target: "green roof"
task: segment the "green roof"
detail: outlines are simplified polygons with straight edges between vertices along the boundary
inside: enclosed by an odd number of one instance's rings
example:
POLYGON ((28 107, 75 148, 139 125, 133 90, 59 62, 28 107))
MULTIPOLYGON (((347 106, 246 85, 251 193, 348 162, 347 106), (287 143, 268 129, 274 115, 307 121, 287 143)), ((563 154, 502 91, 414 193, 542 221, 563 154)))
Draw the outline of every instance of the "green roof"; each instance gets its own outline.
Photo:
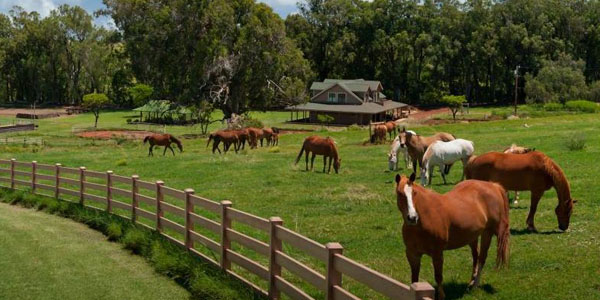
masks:
POLYGON ((408 105, 406 104, 389 100, 388 100, 381 103, 370 102, 366 102, 360 105, 327 104, 311 102, 294 106, 287 107, 286 110, 297 111, 305 111, 328 112, 348 113, 365 114, 376 114, 395 109, 405 107, 408 105))

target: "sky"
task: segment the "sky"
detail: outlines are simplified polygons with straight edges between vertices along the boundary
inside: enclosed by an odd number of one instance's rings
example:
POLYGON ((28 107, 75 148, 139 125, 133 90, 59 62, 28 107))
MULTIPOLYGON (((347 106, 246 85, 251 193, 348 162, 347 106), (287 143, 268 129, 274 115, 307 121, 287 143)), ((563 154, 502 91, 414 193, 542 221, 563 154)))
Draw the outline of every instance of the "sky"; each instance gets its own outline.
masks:
MULTIPOLYGON (((22 7, 27 11, 37 11, 43 17, 47 16, 51 10, 63 4, 78 5, 84 8, 90 13, 104 7, 102 0, 0 0, 0 13, 8 14, 9 11, 13 6, 18 5, 22 7)), ((284 18, 291 13, 297 12, 297 2, 302 0, 257 0, 260 2, 264 2, 271 6, 274 10, 276 12, 284 18)), ((110 18, 103 17, 96 20, 96 24, 101 25, 106 25, 111 26, 112 22, 110 18)))

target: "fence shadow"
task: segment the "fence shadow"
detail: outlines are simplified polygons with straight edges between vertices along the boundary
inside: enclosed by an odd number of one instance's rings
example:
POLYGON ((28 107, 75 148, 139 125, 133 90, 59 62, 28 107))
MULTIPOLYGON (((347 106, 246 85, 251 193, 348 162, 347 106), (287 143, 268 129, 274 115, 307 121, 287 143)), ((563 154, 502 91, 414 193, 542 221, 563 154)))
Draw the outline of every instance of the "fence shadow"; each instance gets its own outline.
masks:
MULTIPOLYGON (((460 299, 471 292, 468 288, 468 284, 464 283, 452 282, 443 284, 446 295, 446 300, 451 300, 460 299)), ((483 290, 486 294, 491 295, 495 294, 497 291, 492 285, 488 284, 481 284, 477 289, 483 290)))

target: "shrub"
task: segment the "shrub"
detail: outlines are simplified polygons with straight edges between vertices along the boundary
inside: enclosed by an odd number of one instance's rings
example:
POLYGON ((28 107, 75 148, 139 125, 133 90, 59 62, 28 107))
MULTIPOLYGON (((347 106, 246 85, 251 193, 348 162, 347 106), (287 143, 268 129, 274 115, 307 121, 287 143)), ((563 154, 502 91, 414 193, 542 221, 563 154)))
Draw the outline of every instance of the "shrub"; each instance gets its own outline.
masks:
POLYGON ((248 117, 246 119, 245 117, 242 123, 244 128, 252 127, 257 128, 263 128, 264 126, 264 124, 260 120, 248 117))
POLYGON ((105 234, 107 235, 109 241, 117 241, 122 236, 123 232, 121 224, 117 222, 110 222, 106 228, 105 234))
POLYGON ((134 254, 142 254, 148 251, 148 249, 150 246, 150 237, 148 233, 137 228, 132 228, 126 232, 122 239, 122 243, 124 244, 124 248, 131 250, 134 254))
POLYGON ((363 129, 359 126, 360 125, 355 124, 350 125, 347 129, 349 131, 359 131, 363 129))
POLYGON ((278 153, 280 152, 280 148, 278 146, 274 146, 274 147, 269 148, 268 152, 271 153, 278 153))
POLYGON ((125 159, 121 159, 116 162, 117 166, 126 166, 127 164, 127 160, 125 159))
POLYGON ((497 110, 495 109, 491 111, 491 115, 499 117, 503 119, 505 119, 511 114, 507 111, 505 110, 497 110))
POLYGON ((564 109, 563 105, 559 103, 547 103, 543 105, 543 109, 546 111, 559 111, 564 109))
POLYGON ((570 111, 593 113, 600 111, 600 107, 594 102, 589 101, 585 100, 573 100, 571 101, 567 101, 565 105, 566 109, 570 111))
POLYGON ((443 96, 441 100, 441 103, 447 106, 450 110, 452 114, 454 122, 455 120, 456 122, 456 115, 458 111, 462 109, 463 105, 466 101, 466 99, 464 95, 455 96, 451 95, 446 95, 448 96, 443 96))
POLYGON ((586 139, 584 135, 580 134, 575 134, 568 138, 566 143, 566 147, 571 151, 578 151, 583 150, 586 146, 586 139))
POLYGON ((324 114, 318 114, 317 117, 318 121, 322 123, 326 123, 328 124, 334 121, 335 120, 332 116, 324 114))

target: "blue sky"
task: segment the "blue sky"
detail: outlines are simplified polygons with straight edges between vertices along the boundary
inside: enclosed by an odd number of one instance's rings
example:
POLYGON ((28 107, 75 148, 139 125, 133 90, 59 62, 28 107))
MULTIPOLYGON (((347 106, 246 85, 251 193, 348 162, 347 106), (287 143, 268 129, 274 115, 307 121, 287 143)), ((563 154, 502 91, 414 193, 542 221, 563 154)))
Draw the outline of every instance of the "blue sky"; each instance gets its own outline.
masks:
MULTIPOLYGON (((63 4, 78 5, 82 7, 91 13, 99 9, 104 7, 102 0, 0 0, 0 13, 8 14, 9 11, 13 6, 18 5, 22 7, 27 11, 36 11, 43 16, 47 16, 51 10, 63 4)), ((273 7, 274 11, 281 15, 282 17, 286 17, 289 14, 297 11, 297 2, 302 0, 258 0, 259 2, 263 2, 273 7)), ((95 21, 98 25, 110 24, 111 20, 107 18, 102 18, 95 21)))

